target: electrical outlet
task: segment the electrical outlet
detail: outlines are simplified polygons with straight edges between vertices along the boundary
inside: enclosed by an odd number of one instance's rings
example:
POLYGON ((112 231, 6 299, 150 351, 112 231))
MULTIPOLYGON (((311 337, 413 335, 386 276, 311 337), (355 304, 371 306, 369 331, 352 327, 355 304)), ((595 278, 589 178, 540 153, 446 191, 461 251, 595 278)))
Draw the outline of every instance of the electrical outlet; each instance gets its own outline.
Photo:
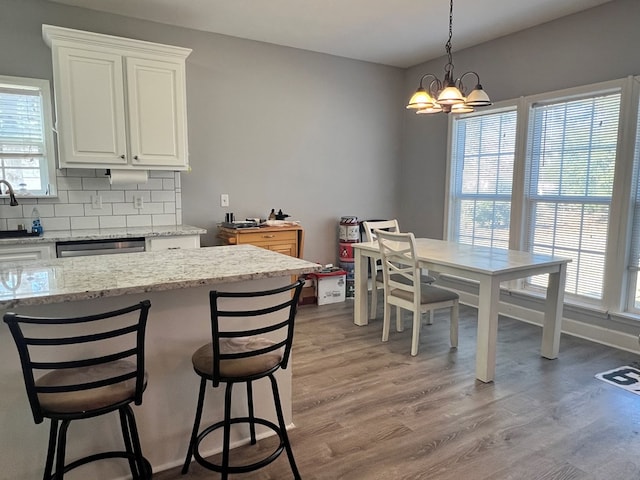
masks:
POLYGON ((134 208, 139 209, 143 209, 144 207, 144 201, 142 196, 138 195, 137 195, 133 197, 134 208))
POLYGON ((92 201, 92 208, 95 209, 102 209, 102 199, 101 195, 92 195, 91 199, 92 201))
POLYGON ((221 194, 220 199, 220 206, 223 207, 229 207, 229 195, 227 194, 221 194))

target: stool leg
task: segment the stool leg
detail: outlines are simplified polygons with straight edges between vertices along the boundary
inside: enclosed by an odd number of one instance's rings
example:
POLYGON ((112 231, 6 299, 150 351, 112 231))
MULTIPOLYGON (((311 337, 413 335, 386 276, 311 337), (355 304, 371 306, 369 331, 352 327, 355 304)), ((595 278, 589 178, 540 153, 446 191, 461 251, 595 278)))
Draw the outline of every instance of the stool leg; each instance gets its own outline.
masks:
POLYGON ((279 393, 276 380, 273 374, 268 374, 269 378, 271 382, 274 402, 282 437, 286 451, 295 480, 300 480, 301 477, 297 468, 289 440, 283 415, 279 393))
POLYGON ((123 410, 127 418, 128 429, 131 439, 133 449, 132 449, 137 465, 138 476, 132 471, 134 479, 139 478, 143 480, 150 479, 152 475, 152 472, 143 455, 136 424, 134 413, 130 405, 126 405, 123 410))
POLYGON ((131 442, 131 434, 123 408, 118 410, 125 449, 125 450, 129 455, 128 460, 131 472, 134 479, 138 478, 138 470, 134 459, 134 455, 131 442))
POLYGON ((186 457, 181 473, 186 474, 187 473, 192 459, 194 447, 196 442, 197 437, 202 414, 204 399, 205 395, 206 381, 205 377, 201 377, 198 399, 194 423, 186 457))
POLYGON ((227 480, 228 476, 229 459, 230 455, 230 450, 231 406, 233 382, 227 382, 225 392, 225 406, 223 434, 223 447, 221 480, 227 480))
POLYGON ((255 429, 254 414, 253 399, 252 382, 248 380, 247 385, 247 394, 248 408, 248 412, 250 431, 251 444, 254 445, 256 444, 256 438, 255 429))
POLYGON ((66 440, 67 430, 71 420, 63 420, 61 423, 59 432, 58 433, 57 449, 56 458, 56 471, 53 478, 56 480, 63 480, 64 470, 65 467, 64 462, 66 450, 66 440))
POLYGON ((51 419, 50 431, 48 447, 44 473, 43 480, 50 480, 52 476, 52 472, 54 457, 56 449, 56 443, 58 428, 58 419, 51 419))

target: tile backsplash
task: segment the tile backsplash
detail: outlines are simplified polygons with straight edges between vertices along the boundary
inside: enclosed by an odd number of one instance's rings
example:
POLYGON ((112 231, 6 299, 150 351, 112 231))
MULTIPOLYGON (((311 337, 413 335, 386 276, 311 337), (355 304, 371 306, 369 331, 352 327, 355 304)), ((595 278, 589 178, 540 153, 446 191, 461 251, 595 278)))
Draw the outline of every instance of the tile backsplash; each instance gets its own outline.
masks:
POLYGON ((111 185, 105 169, 58 169, 57 174, 57 197, 45 198, 33 198, 17 196, 19 205, 11 208, 7 197, 0 201, 0 230, 15 229, 22 223, 30 230, 33 207, 37 207, 44 230, 72 230, 106 228, 140 227, 170 225, 180 225, 182 221, 180 172, 168 171, 149 171, 149 177, 146 183, 126 185, 111 185), (142 202, 135 203, 135 198, 141 198, 142 202))

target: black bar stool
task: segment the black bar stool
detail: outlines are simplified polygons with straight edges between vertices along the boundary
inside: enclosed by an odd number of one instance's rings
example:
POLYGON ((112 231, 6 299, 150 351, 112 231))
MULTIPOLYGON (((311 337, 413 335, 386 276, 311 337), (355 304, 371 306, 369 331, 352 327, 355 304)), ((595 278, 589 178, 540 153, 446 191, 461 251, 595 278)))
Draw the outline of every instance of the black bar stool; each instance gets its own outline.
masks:
POLYGON ((277 383, 274 374, 279 368, 287 368, 293 340, 294 322, 299 297, 304 281, 299 280, 293 284, 276 289, 254 292, 210 292, 212 341, 198 349, 192 356, 194 370, 201 378, 197 407, 193 429, 182 473, 187 474, 192 457, 205 468, 222 473, 222 479, 227 479, 229 474, 249 472, 259 469, 271 463, 285 450, 295 479, 301 478, 296 465, 286 429, 277 383), (231 424, 245 423, 249 425, 251 444, 256 444, 255 424, 263 425, 274 431, 279 439, 279 445, 270 455, 254 463, 230 466, 230 436, 231 424), (207 379, 211 381, 214 388, 226 382, 225 396, 224 419, 206 428, 199 433, 207 379), (278 421, 278 425, 254 415, 252 381, 269 377, 278 421), (206 436, 218 428, 223 428, 222 464, 215 464, 203 458, 199 452, 199 445, 206 436), (231 418, 232 389, 235 383, 246 383, 249 416, 231 418), (237 317, 253 317, 257 326, 247 329, 237 329, 237 317), (246 309, 247 301, 259 302, 262 308, 246 309), (224 309, 220 308, 219 299, 224 299, 224 309), (220 326, 222 319, 232 319, 224 322, 224 328, 220 326), (235 324, 235 329, 225 328, 235 324))
POLYGON ((152 474, 151 466, 143 456, 131 403, 140 405, 147 380, 144 364, 144 337, 150 302, 146 300, 135 305, 110 312, 80 317, 54 318, 25 316, 10 312, 4 315, 18 349, 28 398, 35 423, 40 424, 46 418, 51 420, 48 449, 43 480, 62 480, 65 473, 93 461, 111 458, 127 458, 133 479, 150 479, 152 474), (95 417, 118 410, 124 443, 124 450, 96 453, 65 464, 65 455, 67 431, 71 421, 95 417), (33 372, 46 372, 37 379, 33 372))

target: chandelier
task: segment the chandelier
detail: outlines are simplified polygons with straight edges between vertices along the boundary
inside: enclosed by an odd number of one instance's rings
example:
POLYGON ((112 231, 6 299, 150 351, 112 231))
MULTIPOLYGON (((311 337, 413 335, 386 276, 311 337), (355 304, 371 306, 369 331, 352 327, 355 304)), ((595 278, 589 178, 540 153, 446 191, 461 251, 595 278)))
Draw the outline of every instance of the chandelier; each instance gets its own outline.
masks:
POLYGON ((429 73, 422 76, 418 88, 411 98, 406 108, 415 109, 417 114, 446 113, 466 113, 473 112, 476 107, 482 107, 491 105, 491 101, 481 85, 477 72, 469 71, 454 80, 452 52, 452 46, 453 0, 450 0, 449 23, 449 36, 445 47, 448 60, 444 68, 445 74, 443 81, 433 74, 429 73), (474 88, 467 94, 462 80, 468 76, 475 76, 476 83, 474 88), (426 89, 425 82, 429 78, 433 78, 426 89))

